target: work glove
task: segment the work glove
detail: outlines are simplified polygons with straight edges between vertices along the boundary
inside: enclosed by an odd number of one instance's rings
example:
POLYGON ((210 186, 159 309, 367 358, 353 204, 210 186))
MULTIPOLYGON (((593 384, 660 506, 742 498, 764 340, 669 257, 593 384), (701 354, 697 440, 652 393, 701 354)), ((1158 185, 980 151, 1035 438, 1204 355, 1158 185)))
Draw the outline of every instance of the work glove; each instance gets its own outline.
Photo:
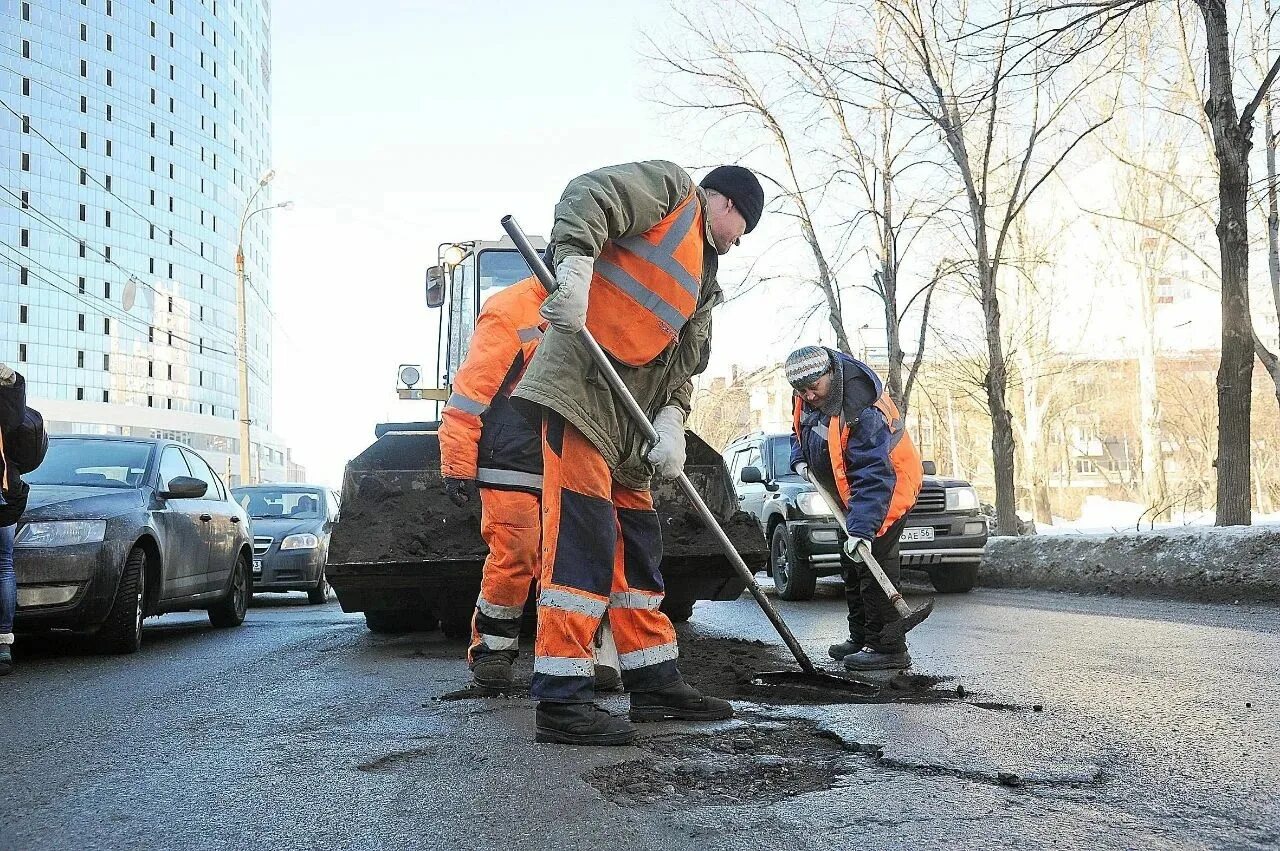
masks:
POLYGON ((594 260, 590 256, 572 255, 562 259, 556 271, 556 288, 543 302, 539 312, 553 327, 564 333, 575 334, 583 329, 586 323, 590 285, 594 260))
POLYGON ((17 379, 17 373, 5 364, 0 363, 0 386, 10 386, 16 383, 17 379))
POLYGON ((475 484, 473 479, 454 478, 446 477, 444 481, 444 489, 447 496, 454 504, 460 507, 465 506, 470 502, 475 490, 475 484))
POLYGON ((666 406, 659 411, 652 424, 660 440, 646 453, 647 460, 654 465, 659 476, 665 479, 677 478, 683 471, 686 458, 686 444, 684 424, 684 410, 676 406, 666 406))
POLYGON ((797 463, 794 469, 796 474, 805 481, 811 481, 809 477, 809 465, 803 461, 797 463))
POLYGON ((865 544, 869 547, 871 542, 863 538, 852 536, 848 536, 845 541, 843 547, 845 555, 852 561, 856 563, 862 563, 864 560, 861 551, 861 545, 865 544))

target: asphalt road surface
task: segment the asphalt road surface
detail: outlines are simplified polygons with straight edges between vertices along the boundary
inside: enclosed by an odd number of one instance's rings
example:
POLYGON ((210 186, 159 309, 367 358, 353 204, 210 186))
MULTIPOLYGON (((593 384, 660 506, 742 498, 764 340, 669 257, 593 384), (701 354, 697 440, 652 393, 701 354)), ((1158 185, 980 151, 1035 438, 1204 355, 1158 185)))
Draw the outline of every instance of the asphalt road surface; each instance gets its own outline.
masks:
MULTIPOLYGON (((125 657, 94 656, 81 640, 20 638, 17 673, 0 681, 5 743, 0 749, 0 848, 256 848, 661 849, 1194 848, 1275 848, 1280 845, 1280 608, 1194 605, 1021 592, 980 591, 938 598, 937 612, 911 636, 917 671, 935 678, 889 702, 792 705, 746 685, 737 720, 718 725, 645 724, 637 747, 591 749, 532 744, 532 705, 526 697, 440 700, 467 682, 461 646, 435 634, 377 637, 335 603, 310 608, 302 596, 261 596, 242 629, 213 631, 201 612, 150 620, 141 654, 125 657)), ((742 665, 758 665, 778 641, 749 598, 731 603, 700 603, 686 628, 682 668, 731 697, 742 665)), ((780 604, 800 639, 818 657, 842 633, 844 603, 829 584, 814 602, 780 604)), ((608 703, 623 712, 624 696, 608 703)))

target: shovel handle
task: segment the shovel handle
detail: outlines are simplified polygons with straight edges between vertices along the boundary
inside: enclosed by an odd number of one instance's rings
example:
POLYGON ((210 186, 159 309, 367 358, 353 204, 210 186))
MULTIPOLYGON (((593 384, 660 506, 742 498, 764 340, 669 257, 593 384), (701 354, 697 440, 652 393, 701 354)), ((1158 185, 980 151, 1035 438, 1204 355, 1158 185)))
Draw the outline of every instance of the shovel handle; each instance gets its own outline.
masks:
MULTIPOLYGON (((881 566, 873 555, 870 545, 865 541, 859 541, 858 553, 895 609, 901 617, 905 618, 912 613, 911 608, 889 579, 881 566)), ((839 503, 820 482, 810 478, 810 481, 833 513, 841 522, 842 528, 847 528, 847 515, 841 508, 839 503)))
MULTIPOLYGON (((753 575, 730 540, 683 470, 676 481, 709 530, 717 539, 728 559, 805 673, 816 673, 816 668, 791 631, 755 580, 753 575)), ((603 350, 588 330, 584 327, 577 335, 578 340, 587 350, 596 366, 631 419, 651 445, 658 442, 659 436, 645 413, 640 407, 603 350)), ((556 288, 555 278, 513 217, 508 215, 502 218, 501 225, 549 294, 556 288)))

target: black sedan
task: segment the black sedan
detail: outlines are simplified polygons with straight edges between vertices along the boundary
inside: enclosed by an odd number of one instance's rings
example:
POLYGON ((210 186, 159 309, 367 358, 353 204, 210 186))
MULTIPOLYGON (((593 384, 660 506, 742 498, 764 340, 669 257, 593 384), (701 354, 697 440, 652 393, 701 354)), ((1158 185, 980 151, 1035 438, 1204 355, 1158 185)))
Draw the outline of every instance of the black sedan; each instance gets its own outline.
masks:
POLYGON ((331 529, 338 518, 338 501, 333 492, 324 487, 301 484, 265 484, 234 488, 233 496, 250 516, 254 543, 253 591, 307 591, 311 604, 321 604, 327 600, 328 586, 325 575, 331 529))
POLYGON ((208 464, 190 448, 170 441, 122 437, 51 435, 47 457, 36 471, 23 477, 31 486, 27 512, 18 526, 15 549, 18 591, 17 630, 69 629, 93 634, 104 651, 134 653, 141 644, 143 618, 171 611, 206 609, 214 627, 236 627, 243 622, 250 593, 252 548, 246 516, 208 464))

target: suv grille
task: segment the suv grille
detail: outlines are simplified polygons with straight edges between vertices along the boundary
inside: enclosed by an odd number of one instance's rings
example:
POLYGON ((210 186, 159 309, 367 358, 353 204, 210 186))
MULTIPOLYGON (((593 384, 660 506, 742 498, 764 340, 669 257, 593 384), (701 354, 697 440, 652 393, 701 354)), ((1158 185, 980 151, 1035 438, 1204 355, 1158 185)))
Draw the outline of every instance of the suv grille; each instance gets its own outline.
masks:
POLYGON ((945 511, 945 490, 940 487, 926 487, 921 490, 915 506, 913 510, 923 513, 941 513, 945 511))
POLYGON ((261 556, 267 552, 273 542, 272 536, 254 536, 254 556, 261 556))

